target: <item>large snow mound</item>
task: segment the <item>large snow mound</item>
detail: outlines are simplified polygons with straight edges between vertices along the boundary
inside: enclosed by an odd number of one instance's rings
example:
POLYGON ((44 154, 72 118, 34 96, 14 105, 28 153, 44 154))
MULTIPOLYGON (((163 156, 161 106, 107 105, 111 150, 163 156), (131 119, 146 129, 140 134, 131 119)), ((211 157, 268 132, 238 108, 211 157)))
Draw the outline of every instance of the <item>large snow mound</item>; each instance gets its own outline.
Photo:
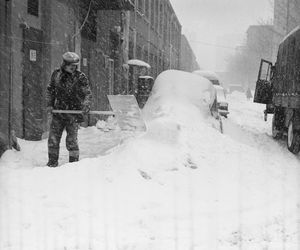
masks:
POLYGON ((230 117, 224 121, 225 134, 221 134, 211 126, 209 110, 213 90, 206 80, 181 71, 168 71, 161 74, 155 83, 154 90, 143 112, 147 118, 148 132, 119 144, 123 137, 116 131, 109 135, 95 128, 80 129, 80 144, 82 152, 91 157, 56 169, 37 167, 24 167, 24 159, 27 164, 46 157, 46 142, 32 143, 32 147, 28 147, 28 142, 21 141, 23 152, 8 151, 0 161, 0 249, 6 250, 75 249, 106 250, 127 249, 164 250, 169 249, 219 249, 234 250, 238 248, 249 249, 281 249, 298 250, 299 214, 299 194, 294 190, 300 190, 299 159, 287 153, 286 148, 274 142, 268 133, 271 126, 263 121, 263 106, 247 102, 245 95, 237 93, 228 96, 231 113, 230 117), (92 158, 101 145, 109 144, 113 139, 119 146, 106 155, 92 158))

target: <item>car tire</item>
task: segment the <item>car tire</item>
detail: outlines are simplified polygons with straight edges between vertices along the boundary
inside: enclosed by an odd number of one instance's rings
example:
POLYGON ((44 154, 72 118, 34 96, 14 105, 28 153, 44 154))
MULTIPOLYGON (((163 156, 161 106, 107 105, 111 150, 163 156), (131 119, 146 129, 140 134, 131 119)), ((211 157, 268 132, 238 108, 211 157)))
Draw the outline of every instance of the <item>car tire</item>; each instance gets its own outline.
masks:
POLYGON ((279 109, 275 109, 272 121, 272 135, 273 139, 278 140, 282 138, 283 137, 284 123, 284 119, 285 119, 283 111, 279 109))
POLYGON ((300 150, 300 131, 295 129, 294 123, 293 119, 291 119, 288 126, 287 144, 288 150, 294 154, 298 154, 300 150))

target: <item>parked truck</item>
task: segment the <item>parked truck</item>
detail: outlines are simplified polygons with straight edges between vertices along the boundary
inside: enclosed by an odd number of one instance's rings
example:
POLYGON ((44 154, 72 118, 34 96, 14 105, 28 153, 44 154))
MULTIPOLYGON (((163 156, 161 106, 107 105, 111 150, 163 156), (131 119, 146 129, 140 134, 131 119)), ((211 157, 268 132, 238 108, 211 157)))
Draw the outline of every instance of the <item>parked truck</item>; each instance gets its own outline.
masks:
POLYGON ((273 114, 272 125, 272 135, 274 139, 287 138, 287 147, 292 153, 297 154, 300 150, 300 27, 298 27, 283 39, 279 47, 275 65, 268 61, 262 59, 260 65, 254 98, 254 102, 266 104, 265 119, 266 120, 268 114, 273 114))

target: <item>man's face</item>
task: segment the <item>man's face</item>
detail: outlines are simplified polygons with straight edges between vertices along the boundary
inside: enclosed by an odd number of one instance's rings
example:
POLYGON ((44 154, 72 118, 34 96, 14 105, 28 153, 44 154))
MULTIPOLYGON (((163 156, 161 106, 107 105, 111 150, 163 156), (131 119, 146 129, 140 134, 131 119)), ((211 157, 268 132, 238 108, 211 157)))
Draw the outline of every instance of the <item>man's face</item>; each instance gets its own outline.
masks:
POLYGON ((76 71, 77 66, 73 64, 69 64, 71 65, 66 65, 65 67, 65 71, 69 73, 74 73, 75 69, 76 71))

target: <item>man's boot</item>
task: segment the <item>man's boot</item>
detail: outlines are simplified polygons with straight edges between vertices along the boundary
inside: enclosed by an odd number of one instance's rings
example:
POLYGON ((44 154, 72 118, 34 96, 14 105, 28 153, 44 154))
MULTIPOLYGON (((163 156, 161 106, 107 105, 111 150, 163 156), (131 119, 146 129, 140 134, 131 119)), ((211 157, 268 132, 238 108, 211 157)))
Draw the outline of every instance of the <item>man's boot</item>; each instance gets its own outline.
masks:
POLYGON ((69 156, 69 162, 75 162, 79 161, 79 157, 73 156, 69 156))
POLYGON ((79 161, 79 151, 69 151, 69 162, 75 162, 79 161))
POLYGON ((47 164, 48 167, 57 167, 58 165, 58 158, 56 154, 49 154, 49 160, 47 164))

